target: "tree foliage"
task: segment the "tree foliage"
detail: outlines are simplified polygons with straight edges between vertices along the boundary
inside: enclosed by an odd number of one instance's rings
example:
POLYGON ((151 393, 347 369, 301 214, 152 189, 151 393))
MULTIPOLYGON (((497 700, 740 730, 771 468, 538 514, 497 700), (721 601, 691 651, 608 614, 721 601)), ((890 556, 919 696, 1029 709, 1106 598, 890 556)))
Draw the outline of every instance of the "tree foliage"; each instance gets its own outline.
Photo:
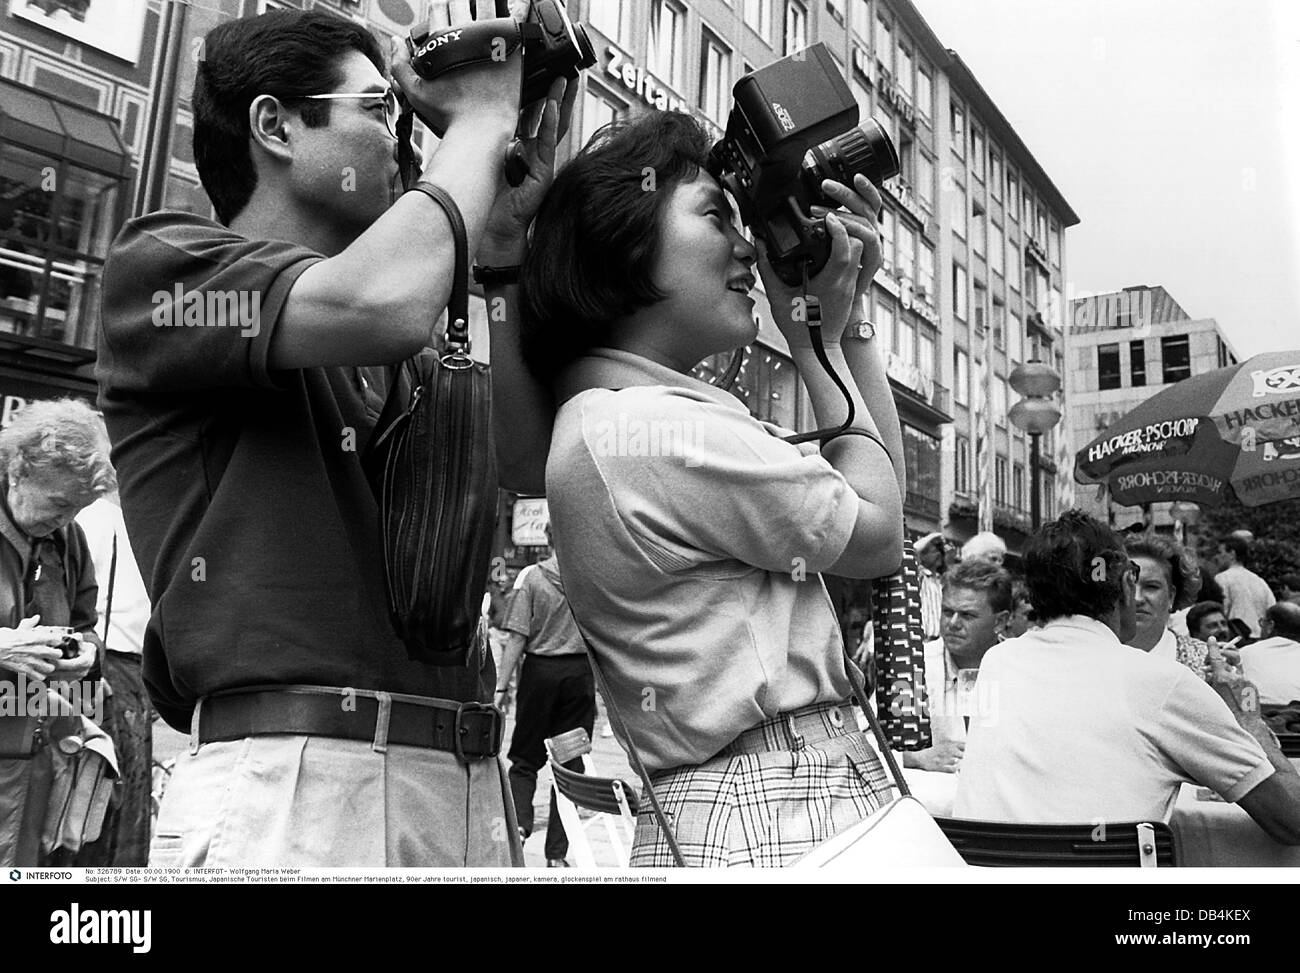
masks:
POLYGON ((1275 589, 1282 574, 1300 572, 1300 497, 1259 507, 1244 506, 1234 497, 1219 507, 1204 511, 1200 528, 1203 550, 1214 547, 1216 541, 1236 530, 1250 530, 1256 542, 1251 545, 1251 569, 1262 577, 1275 589))

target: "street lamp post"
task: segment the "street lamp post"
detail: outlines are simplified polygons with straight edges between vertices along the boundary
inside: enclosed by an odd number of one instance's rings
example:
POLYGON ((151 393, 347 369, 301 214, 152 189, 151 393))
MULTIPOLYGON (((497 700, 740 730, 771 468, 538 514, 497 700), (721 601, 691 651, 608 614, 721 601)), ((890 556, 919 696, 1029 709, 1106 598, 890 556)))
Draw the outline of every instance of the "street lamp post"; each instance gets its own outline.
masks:
POLYGON ((1041 481, 1039 444, 1041 435, 1051 429, 1060 421, 1061 411, 1051 397, 1061 388, 1061 377, 1046 363, 1036 360, 1019 365, 1007 378, 1011 387, 1022 396, 1009 410, 1008 417, 1015 426, 1028 433, 1030 438, 1030 508, 1032 529, 1036 531, 1041 523, 1041 481))

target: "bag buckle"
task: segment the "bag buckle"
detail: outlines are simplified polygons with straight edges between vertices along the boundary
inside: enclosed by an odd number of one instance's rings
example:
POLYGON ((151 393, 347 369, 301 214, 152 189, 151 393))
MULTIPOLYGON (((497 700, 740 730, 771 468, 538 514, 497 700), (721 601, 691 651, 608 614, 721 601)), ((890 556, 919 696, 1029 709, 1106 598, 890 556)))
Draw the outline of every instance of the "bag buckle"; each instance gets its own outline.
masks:
POLYGON ((494 705, 475 702, 466 702, 457 707, 453 728, 453 751, 459 762, 467 764, 473 760, 496 756, 500 750, 504 727, 504 722, 501 712, 494 705), (487 731, 490 735, 490 744, 480 750, 476 745, 477 741, 470 739, 473 734, 470 726, 466 724, 465 717, 469 713, 485 715, 488 720, 487 731))

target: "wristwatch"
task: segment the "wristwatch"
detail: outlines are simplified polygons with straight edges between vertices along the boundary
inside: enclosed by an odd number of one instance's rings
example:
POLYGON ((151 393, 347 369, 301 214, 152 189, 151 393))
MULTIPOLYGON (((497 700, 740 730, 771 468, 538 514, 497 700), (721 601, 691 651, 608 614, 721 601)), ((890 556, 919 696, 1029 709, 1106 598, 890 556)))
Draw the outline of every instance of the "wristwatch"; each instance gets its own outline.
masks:
POLYGON ((853 338, 865 340, 872 340, 876 335, 876 330, 873 324, 867 320, 864 320, 851 324, 846 328, 843 334, 843 338, 853 338))

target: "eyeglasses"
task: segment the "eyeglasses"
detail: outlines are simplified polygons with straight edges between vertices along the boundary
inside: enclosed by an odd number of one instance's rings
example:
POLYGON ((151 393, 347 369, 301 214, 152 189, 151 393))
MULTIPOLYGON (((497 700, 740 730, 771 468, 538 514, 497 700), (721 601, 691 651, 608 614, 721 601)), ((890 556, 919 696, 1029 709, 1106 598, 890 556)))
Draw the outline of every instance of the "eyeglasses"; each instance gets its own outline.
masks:
POLYGON ((336 100, 371 99, 383 102, 385 123, 390 136, 397 139, 396 126, 400 113, 400 107, 396 91, 391 87, 383 91, 375 91, 351 93, 332 93, 300 96, 305 100, 336 100))

